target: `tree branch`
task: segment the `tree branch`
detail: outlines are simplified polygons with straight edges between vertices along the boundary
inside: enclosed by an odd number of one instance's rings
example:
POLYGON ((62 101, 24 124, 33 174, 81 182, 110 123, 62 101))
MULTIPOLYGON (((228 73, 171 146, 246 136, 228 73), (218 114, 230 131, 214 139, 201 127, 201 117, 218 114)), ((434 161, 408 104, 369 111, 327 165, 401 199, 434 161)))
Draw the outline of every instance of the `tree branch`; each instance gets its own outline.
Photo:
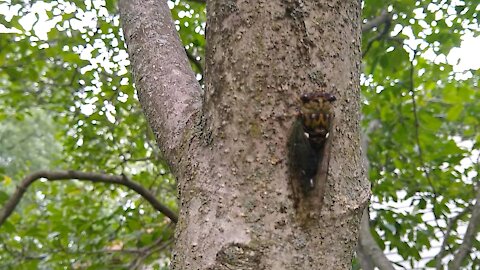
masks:
POLYGON ((71 180, 74 179, 82 181, 87 181, 97 183, 107 183, 121 185, 126 187, 134 191, 140 195, 152 205, 152 207, 166 216, 174 223, 178 221, 177 214, 158 201, 152 193, 141 185, 131 180, 124 175, 120 175, 120 176, 86 172, 74 171, 37 171, 25 177, 17 186, 15 191, 0 211, 0 227, 4 222, 10 216, 20 201, 29 186, 38 179, 45 178, 49 181, 71 180))
POLYGON ((372 20, 365 22, 362 26, 362 32, 364 33, 376 27, 378 27, 382 24, 385 24, 391 22, 392 18, 392 14, 387 11, 388 10, 383 10, 381 14, 377 17, 372 19, 372 20))
POLYGON ((356 256, 360 266, 362 270, 375 270, 375 266, 373 261, 371 257, 364 251, 362 245, 358 244, 357 247, 356 252, 356 256))
POLYGON ((362 53, 362 59, 367 54, 374 42, 383 38, 387 36, 389 36, 389 31, 391 26, 392 14, 385 11, 383 11, 381 15, 373 20, 362 25, 362 33, 364 33, 372 29, 381 25, 381 24, 385 24, 382 30, 375 36, 370 39, 367 43, 367 45, 365 49, 362 53))
POLYGON ((196 57, 186 49, 185 50, 185 51, 189 60, 196 66, 199 71, 202 77, 200 81, 199 80, 200 84, 203 84, 204 76, 204 70, 202 65, 200 61, 196 59, 196 57))
POLYGON ((446 232, 439 251, 437 255, 435 257, 436 265, 436 269, 443 269, 442 260, 445 256, 448 243, 448 237, 449 239, 451 233, 454 226, 460 218, 461 218, 472 209, 472 205, 470 205, 464 209, 457 215, 449 219, 446 232))
POLYGON ((155 242, 148 246, 141 249, 140 248, 139 256, 134 260, 133 260, 129 266, 129 269, 140 269, 140 267, 144 262, 152 253, 157 252, 164 249, 168 247, 173 243, 173 239, 171 238, 165 241, 164 242, 163 237, 159 237, 155 242))
POLYGON ((418 149, 418 156, 420 163, 421 170, 422 170, 428 183, 432 190, 433 199, 432 206, 432 212, 435 218, 435 222, 437 227, 445 238, 445 233, 440 225, 438 221, 440 218, 436 213, 439 212, 447 221, 447 218, 444 213, 440 211, 436 211, 438 207, 437 204, 439 196, 431 176, 428 168, 424 159, 423 153, 423 149, 420 140, 420 123, 418 115, 418 110, 416 100, 416 93, 414 81, 415 73, 415 68, 414 61, 417 55, 417 50, 413 50, 413 56, 410 62, 410 66, 409 81, 408 90, 410 94, 412 103, 412 109, 414 120, 414 133, 416 145, 418 149))
MULTIPOLYGON (((376 265, 380 264, 384 264, 388 265, 388 259, 382 259, 384 256, 384 254, 375 241, 371 235, 370 231, 368 207, 364 211, 362 218, 361 225, 360 234, 357 247, 357 257, 361 266, 362 270, 374 270, 376 265)), ((367 170, 367 173, 370 169, 370 165, 367 154, 368 150, 368 146, 370 142, 369 138, 371 133, 372 133, 381 126, 380 121, 376 119, 369 122, 367 129, 361 134, 362 156, 364 166, 367 170)), ((380 268, 383 269, 391 269, 387 267, 388 268, 380 268)))
POLYGON ((360 231, 359 243, 360 247, 364 254, 368 255, 372 260, 376 267, 377 267, 381 270, 394 270, 394 268, 390 261, 388 260, 383 252, 379 247, 372 236, 370 232, 369 219, 368 210, 365 208, 361 222, 360 231))
POLYGON ((119 2, 119 11, 123 30, 140 102, 150 126, 154 132, 158 143, 172 169, 182 168, 177 164, 184 155, 182 147, 186 139, 183 135, 184 131, 192 129, 201 106, 201 88, 190 65, 184 48, 181 42, 171 16, 170 10, 166 1, 146 0, 124 0, 119 2))
POLYGON ((449 268, 455 270, 461 268, 463 262, 466 257, 471 251, 474 239, 480 227, 480 188, 478 188, 476 196, 476 202, 473 208, 472 215, 468 224, 467 229, 464 235, 463 241, 455 255, 453 259, 449 268))

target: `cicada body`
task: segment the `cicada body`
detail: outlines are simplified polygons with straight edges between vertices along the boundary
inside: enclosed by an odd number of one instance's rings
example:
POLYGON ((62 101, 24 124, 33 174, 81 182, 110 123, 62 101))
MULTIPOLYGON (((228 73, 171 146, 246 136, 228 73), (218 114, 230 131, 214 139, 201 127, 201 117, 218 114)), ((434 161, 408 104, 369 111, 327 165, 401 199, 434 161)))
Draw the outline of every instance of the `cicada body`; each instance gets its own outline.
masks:
POLYGON ((305 196, 320 185, 321 193, 323 192, 323 185, 325 184, 328 170, 329 156, 330 147, 326 147, 330 135, 333 118, 333 108, 332 103, 337 99, 329 93, 317 92, 302 95, 300 99, 300 105, 297 111, 297 118, 293 126, 289 141, 289 159, 290 169, 294 178, 298 179, 302 191, 305 196))

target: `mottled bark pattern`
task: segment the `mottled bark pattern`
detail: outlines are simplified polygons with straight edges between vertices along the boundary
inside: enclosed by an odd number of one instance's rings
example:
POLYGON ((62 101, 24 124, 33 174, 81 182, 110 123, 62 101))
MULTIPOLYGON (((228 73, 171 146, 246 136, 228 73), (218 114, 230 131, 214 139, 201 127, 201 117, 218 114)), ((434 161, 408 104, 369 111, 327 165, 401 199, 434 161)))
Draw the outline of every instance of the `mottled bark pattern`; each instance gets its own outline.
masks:
POLYGON ((201 104, 201 89, 191 68, 171 17, 169 8, 166 1, 148 0, 127 0, 119 2, 119 9, 121 14, 122 26, 127 46, 139 99, 149 124, 165 157, 178 177, 182 177, 186 165, 180 160, 186 156, 185 141, 194 123, 201 104))

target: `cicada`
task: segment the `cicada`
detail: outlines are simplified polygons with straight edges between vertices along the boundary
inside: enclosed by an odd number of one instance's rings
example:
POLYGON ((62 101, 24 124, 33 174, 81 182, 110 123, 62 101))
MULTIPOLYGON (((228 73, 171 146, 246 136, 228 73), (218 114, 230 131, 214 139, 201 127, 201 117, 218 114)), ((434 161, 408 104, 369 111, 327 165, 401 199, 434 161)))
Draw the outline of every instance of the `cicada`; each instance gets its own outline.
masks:
POLYGON ((317 192, 323 196, 323 191, 327 178, 330 155, 330 141, 333 118, 333 102, 337 99, 332 94, 321 92, 313 92, 301 96, 297 110, 297 118, 294 123, 292 129, 289 139, 289 159, 290 169, 294 176, 300 183, 301 189, 306 196, 313 190, 317 190, 317 192))

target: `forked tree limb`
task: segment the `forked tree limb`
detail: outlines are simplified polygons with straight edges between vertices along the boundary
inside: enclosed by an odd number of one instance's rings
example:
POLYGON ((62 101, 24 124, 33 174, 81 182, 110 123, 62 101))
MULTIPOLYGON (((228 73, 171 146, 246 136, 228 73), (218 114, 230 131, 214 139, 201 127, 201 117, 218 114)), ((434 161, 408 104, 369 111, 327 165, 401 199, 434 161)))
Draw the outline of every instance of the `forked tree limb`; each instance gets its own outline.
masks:
POLYGON ((72 180, 87 181, 97 183, 107 183, 125 186, 126 187, 134 191, 140 195, 152 205, 152 207, 166 216, 174 223, 176 223, 178 219, 177 214, 157 200, 151 192, 141 185, 131 180, 124 175, 110 175, 98 173, 75 171, 70 170, 68 171, 48 171, 42 170, 33 173, 27 176, 18 184, 16 189, 12 196, 11 196, 0 210, 0 227, 12 213, 20 201, 30 185, 39 179, 44 178, 50 181, 72 180))

